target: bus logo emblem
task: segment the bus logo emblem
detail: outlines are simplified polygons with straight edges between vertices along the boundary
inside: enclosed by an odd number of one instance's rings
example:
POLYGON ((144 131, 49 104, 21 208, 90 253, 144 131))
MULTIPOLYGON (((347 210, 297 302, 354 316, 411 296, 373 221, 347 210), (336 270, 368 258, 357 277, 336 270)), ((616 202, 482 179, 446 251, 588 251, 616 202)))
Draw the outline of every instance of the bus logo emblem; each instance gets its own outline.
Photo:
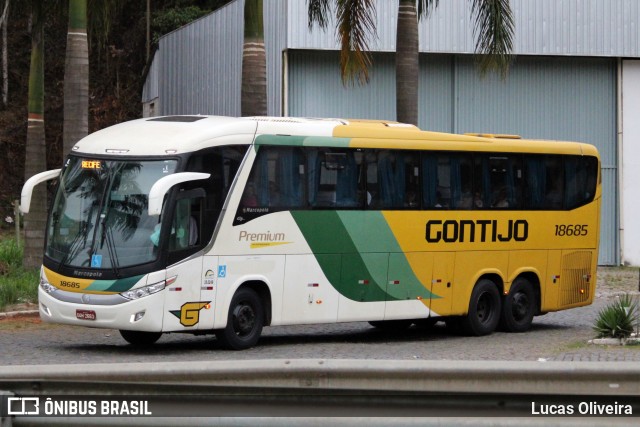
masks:
POLYGON ((210 300, 206 302, 188 302, 182 305, 180 310, 171 310, 170 313, 180 319, 180 324, 187 327, 196 325, 199 321, 199 315, 200 311, 204 308, 210 308, 209 304, 210 300))

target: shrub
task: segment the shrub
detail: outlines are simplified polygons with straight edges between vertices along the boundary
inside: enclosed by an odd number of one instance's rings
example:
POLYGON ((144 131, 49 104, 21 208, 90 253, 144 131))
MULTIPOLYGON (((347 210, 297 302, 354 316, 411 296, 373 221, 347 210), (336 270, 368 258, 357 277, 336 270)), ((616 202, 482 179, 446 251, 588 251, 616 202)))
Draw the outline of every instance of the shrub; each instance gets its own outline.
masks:
POLYGON ((633 332, 638 319, 637 309, 638 305, 627 293, 614 302, 600 311, 597 317, 593 328, 597 333, 599 338, 628 338, 633 332))
POLYGON ((39 279, 39 269, 29 270, 22 269, 22 248, 12 238, 0 238, 0 311, 8 305, 19 303, 33 302, 37 301, 37 294, 39 279))

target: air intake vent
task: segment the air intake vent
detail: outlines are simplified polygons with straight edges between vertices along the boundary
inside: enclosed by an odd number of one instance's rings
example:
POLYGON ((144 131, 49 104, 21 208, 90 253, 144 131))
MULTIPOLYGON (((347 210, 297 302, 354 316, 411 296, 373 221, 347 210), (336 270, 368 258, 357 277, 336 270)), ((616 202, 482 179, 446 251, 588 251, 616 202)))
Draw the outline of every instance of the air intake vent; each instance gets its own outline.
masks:
POLYGON ((563 307, 581 303, 589 300, 593 287, 591 276, 591 267, 592 253, 589 251, 576 251, 563 256, 560 286, 559 305, 563 307))

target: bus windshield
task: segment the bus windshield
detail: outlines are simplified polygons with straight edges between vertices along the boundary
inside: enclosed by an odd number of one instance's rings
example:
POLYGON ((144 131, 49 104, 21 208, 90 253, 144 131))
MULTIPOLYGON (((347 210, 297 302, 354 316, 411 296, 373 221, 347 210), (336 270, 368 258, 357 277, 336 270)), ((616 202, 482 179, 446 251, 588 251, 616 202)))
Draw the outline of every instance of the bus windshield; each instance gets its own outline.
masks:
POLYGON ((148 194, 153 184, 159 179, 176 171, 177 160, 134 161, 106 160, 70 157, 62 175, 51 213, 45 251, 47 256, 60 264, 76 267, 119 270, 117 269, 153 261, 158 257, 159 217, 148 216, 148 194))

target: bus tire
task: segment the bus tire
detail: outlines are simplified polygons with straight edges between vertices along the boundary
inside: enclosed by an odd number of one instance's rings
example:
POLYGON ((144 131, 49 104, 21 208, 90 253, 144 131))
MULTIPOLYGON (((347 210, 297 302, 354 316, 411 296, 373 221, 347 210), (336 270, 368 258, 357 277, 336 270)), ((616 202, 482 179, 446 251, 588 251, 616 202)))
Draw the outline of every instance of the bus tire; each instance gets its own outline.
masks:
POLYGON ((134 347, 148 347, 154 344, 158 341, 162 334, 161 332, 145 332, 141 331, 119 330, 120 334, 124 340, 134 347))
POLYGON ((462 330, 466 335, 481 336, 491 334, 496 328, 500 320, 501 310, 501 298, 497 286, 491 280, 485 279, 478 281, 472 292, 469 305, 469 310, 467 316, 461 318, 461 323, 462 330))
POLYGON ((530 329, 536 309, 536 296, 532 285, 529 280, 523 278, 519 278, 514 281, 511 287, 508 295, 504 298, 500 325, 502 329, 508 332, 524 332, 530 329))
POLYGON ((255 345, 260 337, 264 323, 264 310, 261 299, 255 291, 249 288, 241 288, 236 292, 231 301, 228 314, 227 325, 224 329, 216 331, 216 337, 224 348, 232 350, 241 350, 249 348, 255 345))
POLYGON ((412 320, 406 320, 402 319, 400 320, 373 321, 368 322, 370 325, 378 329, 385 330, 400 330, 407 329, 413 324, 412 320))

